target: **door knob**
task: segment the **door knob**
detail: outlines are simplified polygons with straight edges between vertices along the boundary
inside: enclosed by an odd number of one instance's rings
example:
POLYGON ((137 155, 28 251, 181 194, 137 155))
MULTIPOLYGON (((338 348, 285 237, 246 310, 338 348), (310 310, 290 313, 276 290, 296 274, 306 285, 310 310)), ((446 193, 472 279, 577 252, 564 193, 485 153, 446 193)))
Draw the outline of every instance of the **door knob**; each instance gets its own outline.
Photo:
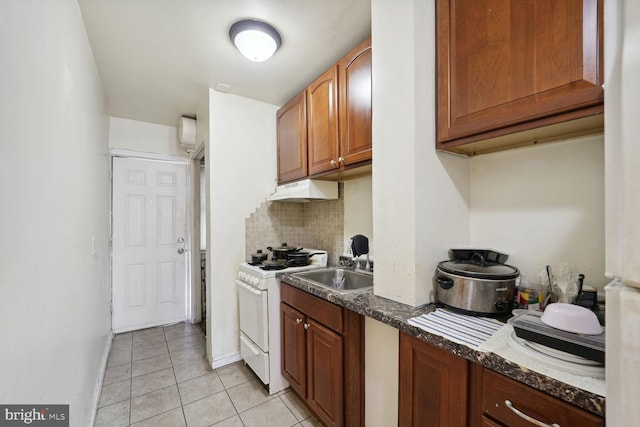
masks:
POLYGON ((185 250, 183 249, 185 248, 180 248, 177 250, 178 254, 183 254, 185 250))

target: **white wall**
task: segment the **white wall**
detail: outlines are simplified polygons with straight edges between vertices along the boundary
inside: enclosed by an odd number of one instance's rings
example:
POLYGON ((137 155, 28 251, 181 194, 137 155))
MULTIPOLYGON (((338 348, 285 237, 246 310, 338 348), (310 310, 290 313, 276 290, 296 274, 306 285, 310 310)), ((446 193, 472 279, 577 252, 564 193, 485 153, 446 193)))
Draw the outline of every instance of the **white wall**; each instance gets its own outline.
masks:
MULTIPOLYGON (((437 263, 445 257, 449 247, 469 244, 470 167, 468 159, 435 152, 435 31, 435 10, 433 1, 390 2, 383 0, 372 0, 373 82, 373 172, 372 177, 374 250, 376 258, 374 280, 374 294, 415 306, 433 301, 431 279, 437 263)), ((365 325, 366 340, 365 353, 366 414, 367 426, 397 425, 398 330, 390 331, 368 319, 365 325)))
POLYGON ((373 226, 372 203, 372 179, 370 175, 346 181, 343 183, 344 195, 344 253, 348 252, 351 237, 357 234, 361 234, 369 238, 370 248, 370 256, 373 257, 373 226))
MULTIPOLYGON (((177 127, 149 123, 133 120, 114 117, 110 117, 110 136, 109 144, 111 150, 118 149, 128 150, 146 153, 150 153, 175 156, 189 158, 190 156, 179 144, 177 127)), ((178 118, 175 119, 177 124, 178 118)))
POLYGON ((524 275, 536 279, 539 272, 544 270, 546 265, 564 262, 586 275, 585 283, 602 289, 607 280, 604 275, 604 155, 603 135, 598 135, 579 139, 474 157, 471 161, 471 247, 492 248, 510 255, 508 263, 518 267, 524 275))
POLYGON ((385 427, 397 425, 398 415, 398 398, 399 358, 399 330, 371 318, 365 317, 365 419, 367 427, 385 427))
POLYGON ((53 403, 70 404, 71 426, 90 426, 96 389, 105 350, 110 339, 109 284, 109 187, 108 118, 104 111, 104 96, 77 2, 72 0, 50 1, 5 0, 0 3, 0 49, 3 65, 0 69, 0 191, 0 367, 0 403, 53 403), (91 237, 96 238, 96 255, 91 254, 91 237))
POLYGON ((469 239, 469 161, 464 158, 435 152, 435 3, 421 1, 391 2, 380 0, 372 0, 373 78, 373 231, 375 235, 374 250, 376 256, 374 294, 415 306, 433 301, 431 278, 438 262, 445 257, 449 247, 467 244, 469 239))
POLYGON ((233 95, 209 90, 209 142, 205 147, 209 215, 207 223, 207 292, 208 324, 210 341, 210 359, 215 367, 239 358, 239 328, 237 294, 235 282, 239 264, 245 260, 245 220, 274 189, 276 177, 276 106, 233 95))

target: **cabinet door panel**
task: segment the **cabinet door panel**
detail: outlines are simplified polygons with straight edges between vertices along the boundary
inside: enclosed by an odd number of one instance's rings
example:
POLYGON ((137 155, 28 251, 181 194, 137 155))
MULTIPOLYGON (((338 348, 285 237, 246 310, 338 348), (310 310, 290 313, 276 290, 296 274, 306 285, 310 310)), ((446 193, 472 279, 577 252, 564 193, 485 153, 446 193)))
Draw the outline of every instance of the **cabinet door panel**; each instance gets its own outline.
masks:
POLYGON ((277 137, 278 145, 277 149, 278 155, 278 182, 282 183, 306 177, 308 172, 307 153, 307 127, 305 93, 306 92, 302 92, 281 108, 277 113, 277 137))
POLYGON ((568 0, 559 2, 546 0, 517 1, 507 0, 439 0, 437 4, 438 144, 476 134, 493 131, 492 136, 509 133, 508 127, 547 118, 549 124, 563 121, 562 116, 585 108, 585 115, 594 113, 593 107, 603 103, 602 18, 602 0, 568 0))
POLYGON ((405 334, 401 332, 400 337, 399 417, 399 425, 420 427, 431 426, 467 426, 467 416, 468 362, 462 358, 405 334))
POLYGON ((369 38, 359 45, 342 59, 339 63, 340 109, 340 128, 341 132, 340 147, 340 154, 345 165, 372 159, 372 100, 371 96, 372 88, 372 66, 371 39, 369 38))
POLYGON ((338 114, 337 67, 333 66, 311 84, 307 89, 307 111, 308 133, 309 165, 309 174, 312 175, 338 168, 338 114))
POLYGON ((343 375, 343 344, 341 336, 310 319, 307 331, 308 396, 308 404, 328 426, 342 426, 344 422, 344 398, 343 375))
POLYGON ((306 357, 305 330, 303 326, 305 322, 305 316, 301 313, 284 303, 281 303, 281 368, 283 376, 287 379, 291 386, 302 398, 306 397, 307 382, 306 367, 306 357))

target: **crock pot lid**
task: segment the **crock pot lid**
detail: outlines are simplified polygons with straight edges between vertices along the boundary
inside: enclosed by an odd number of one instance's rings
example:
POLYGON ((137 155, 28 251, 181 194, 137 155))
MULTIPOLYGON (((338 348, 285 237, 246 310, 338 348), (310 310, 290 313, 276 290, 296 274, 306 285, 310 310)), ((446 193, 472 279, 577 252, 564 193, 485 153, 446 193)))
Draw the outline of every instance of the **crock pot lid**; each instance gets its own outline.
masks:
POLYGON ((453 274, 469 277, 491 279, 511 279, 516 278, 519 274, 519 270, 516 268, 505 264, 493 263, 488 263, 482 264, 469 262, 453 261, 441 261, 438 266, 444 271, 453 274))

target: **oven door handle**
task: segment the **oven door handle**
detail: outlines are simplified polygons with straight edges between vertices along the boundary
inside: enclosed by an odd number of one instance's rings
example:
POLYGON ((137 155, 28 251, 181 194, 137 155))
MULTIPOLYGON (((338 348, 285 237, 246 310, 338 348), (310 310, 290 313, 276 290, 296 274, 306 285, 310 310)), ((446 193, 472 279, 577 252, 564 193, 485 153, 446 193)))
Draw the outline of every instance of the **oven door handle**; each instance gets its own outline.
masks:
POLYGON ((260 290, 252 286, 239 281, 237 281, 238 286, 240 286, 249 292, 252 293, 257 296, 261 296, 263 291, 260 290))

